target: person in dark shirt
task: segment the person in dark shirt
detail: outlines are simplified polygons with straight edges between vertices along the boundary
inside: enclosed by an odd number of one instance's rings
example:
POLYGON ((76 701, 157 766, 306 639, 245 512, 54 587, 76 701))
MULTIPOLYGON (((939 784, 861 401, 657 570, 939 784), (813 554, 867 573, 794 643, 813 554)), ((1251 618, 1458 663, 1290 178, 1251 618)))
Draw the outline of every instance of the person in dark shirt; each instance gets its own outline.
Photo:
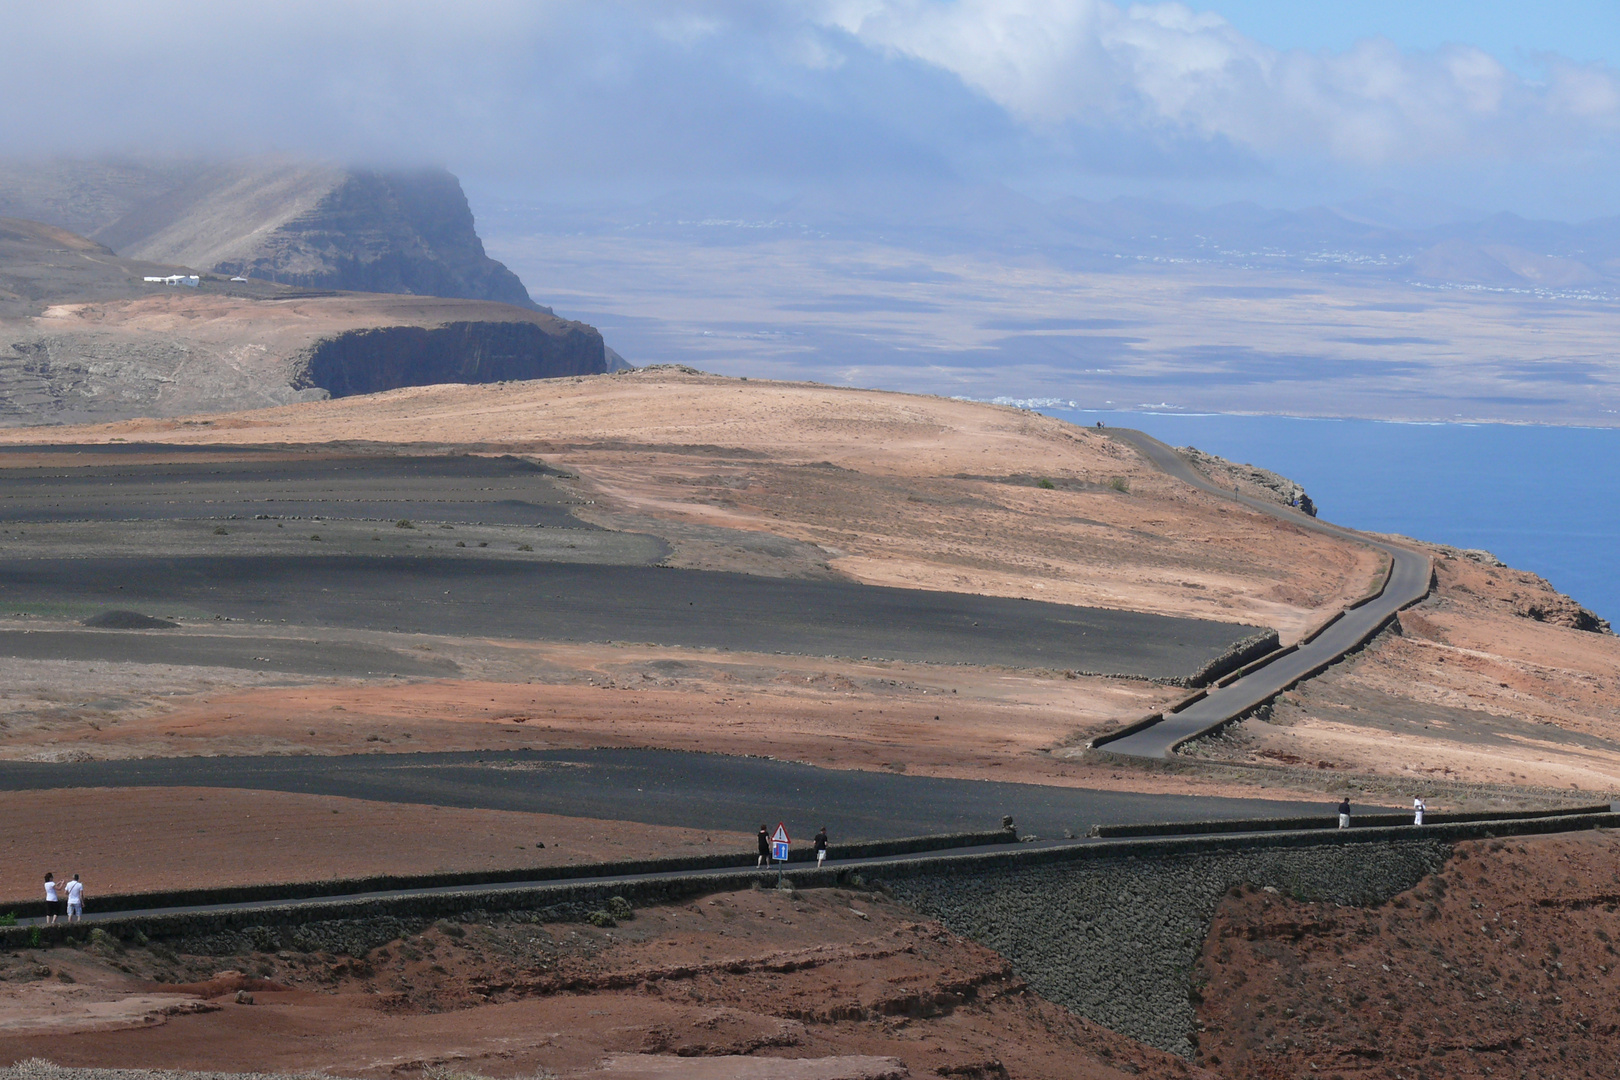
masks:
POLYGON ((1339 821, 1339 829, 1350 829, 1351 805, 1347 795, 1338 807, 1339 821))
POLYGON ((757 866, 764 867, 768 865, 770 854, 770 839, 767 826, 763 823, 759 828, 757 836, 758 848, 758 859, 757 866))
POLYGON ((818 868, 822 865, 826 857, 828 844, 828 839, 825 825, 822 825, 814 837, 814 845, 818 868))

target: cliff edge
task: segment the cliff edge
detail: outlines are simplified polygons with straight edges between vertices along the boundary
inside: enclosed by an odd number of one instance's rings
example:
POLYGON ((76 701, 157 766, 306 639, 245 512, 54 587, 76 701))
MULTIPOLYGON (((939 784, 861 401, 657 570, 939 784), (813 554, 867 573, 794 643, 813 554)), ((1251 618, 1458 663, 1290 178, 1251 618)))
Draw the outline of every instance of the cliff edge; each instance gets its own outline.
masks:
POLYGON ((121 258, 103 245, 55 226, 0 217, 0 426, 55 424, 259 407, 447 382, 476 383, 602 373, 610 361, 598 331, 533 308, 483 300, 332 291, 317 293, 258 280, 235 282, 210 274, 184 279, 196 284, 165 284, 178 267, 121 258))
POLYGON ((244 162, 153 165, 57 162, 47 166, 0 165, 0 214, 28 218, 78 232, 129 259, 315 289, 347 290, 495 301, 540 311, 517 276, 485 252, 458 178, 443 169, 373 170, 273 159, 244 162))

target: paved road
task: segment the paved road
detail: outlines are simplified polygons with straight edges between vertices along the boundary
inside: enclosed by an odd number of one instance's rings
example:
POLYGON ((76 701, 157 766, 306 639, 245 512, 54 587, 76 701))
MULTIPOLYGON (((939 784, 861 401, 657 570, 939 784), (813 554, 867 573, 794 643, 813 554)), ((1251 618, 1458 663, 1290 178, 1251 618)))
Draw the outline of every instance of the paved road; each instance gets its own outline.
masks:
POLYGON ((1175 796, 829 769, 765 758, 647 749, 594 750, 383 754, 333 756, 156 758, 72 763, 0 762, 0 790, 144 786, 186 786, 267 790, 341 796, 387 802, 508 810, 746 833, 761 823, 787 822, 791 836, 809 835, 823 823, 840 842, 999 828, 1003 814, 1013 816, 1022 832, 1047 837, 1082 835, 1094 824, 1292 816, 1303 809, 1298 802, 1175 796))
MULTIPOLYGON (((710 869, 679 869, 585 877, 563 876, 537 876, 534 880, 392 889, 348 894, 299 894, 297 887, 291 885, 285 898, 150 908, 137 908, 97 911, 93 894, 86 897, 85 923, 145 916, 166 916, 237 911, 260 911, 296 907, 307 903, 334 904, 355 901, 374 901, 406 897, 513 891, 546 886, 618 885, 637 881, 679 878, 714 878, 718 888, 740 889, 760 878, 762 872, 743 855, 736 866, 710 869)), ((842 871, 868 866, 888 865, 924 859, 963 857, 1017 850, 1045 849, 1116 843, 1099 837, 1079 839, 973 846, 904 854, 828 860, 827 866, 842 871)), ((44 925, 42 917, 23 917, 16 924, 22 926, 44 925)), ((789 870, 813 870, 810 862, 789 863, 789 870)), ((60 918, 58 926, 70 925, 60 918)))
POLYGON ((1369 638, 1392 614, 1427 596, 1433 570, 1427 557, 1409 549, 1382 542, 1267 501, 1222 489, 1196 470, 1171 447, 1141 431, 1107 428, 1109 435, 1133 446, 1164 472, 1198 488, 1242 504, 1305 529, 1374 547, 1393 559, 1393 571, 1382 596, 1347 613, 1313 641, 1225 687, 1213 688, 1207 697, 1145 729, 1105 745, 1107 752, 1140 757, 1169 758, 1180 745, 1218 728, 1268 700, 1303 677, 1313 673, 1369 638))

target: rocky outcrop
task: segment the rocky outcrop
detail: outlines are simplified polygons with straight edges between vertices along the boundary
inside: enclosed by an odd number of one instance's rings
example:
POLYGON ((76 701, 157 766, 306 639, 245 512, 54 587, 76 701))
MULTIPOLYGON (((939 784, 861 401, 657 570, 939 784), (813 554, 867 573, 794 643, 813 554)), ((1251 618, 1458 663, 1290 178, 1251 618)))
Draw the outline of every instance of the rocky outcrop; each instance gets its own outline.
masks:
MULTIPOLYGON (((0 298, 0 425, 63 424, 255 408, 439 382, 484 382, 606 372, 604 343, 594 328, 539 312, 492 302, 368 294, 297 295, 268 285, 233 286, 210 280, 193 289, 140 284, 139 279, 122 297, 55 303, 0 298), (225 291, 244 287, 264 296, 225 291)), ((113 274, 91 291, 120 290, 113 274)), ((117 260, 89 253, 110 266, 117 260)))
POLYGON ((393 326, 347 331, 317 342, 305 353, 291 382, 295 389, 321 388, 334 398, 437 383, 480 383, 602 373, 608 370, 601 336, 588 325, 553 319, 554 327, 530 322, 457 322, 435 327, 393 326))
POLYGON ((464 193, 454 175, 438 169, 390 172, 285 166, 269 168, 231 167, 217 169, 179 191, 134 210, 93 236, 128 257, 179 263, 220 273, 306 287, 490 300, 537 309, 517 275, 486 255, 464 193))
POLYGON ((479 300, 368 293, 311 292, 263 281, 233 282, 208 274, 190 288, 149 281, 178 268, 121 258, 104 245, 52 225, 0 217, 0 425, 60 424, 252 408, 446 382, 488 382, 602 373, 613 363, 596 329, 529 307, 479 300))
MULTIPOLYGON (((1445 545, 1433 545, 1443 560, 1464 560, 1464 565, 1472 563, 1490 572, 1484 581, 1491 587, 1482 593, 1507 606, 1516 617, 1575 630, 1603 634, 1613 634, 1610 623, 1556 588, 1540 575, 1511 568, 1489 551, 1478 549, 1461 549, 1445 545)), ((1459 580, 1449 580, 1451 587, 1462 593, 1480 593, 1459 580)), ((1453 564, 1441 563, 1443 569, 1453 564)))
POLYGON ((1255 495, 1286 506, 1297 507, 1311 516, 1316 516, 1315 505, 1301 484, 1277 473, 1248 464, 1240 464, 1189 446, 1176 448, 1177 453, 1218 483, 1245 489, 1247 494, 1255 495))

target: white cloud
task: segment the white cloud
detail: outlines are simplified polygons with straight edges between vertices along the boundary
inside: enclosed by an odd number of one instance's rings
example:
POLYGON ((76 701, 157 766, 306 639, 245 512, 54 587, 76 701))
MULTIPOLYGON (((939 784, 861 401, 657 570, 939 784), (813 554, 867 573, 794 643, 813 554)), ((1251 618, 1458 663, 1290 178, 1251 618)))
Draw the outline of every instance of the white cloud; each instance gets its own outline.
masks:
POLYGON ((1413 53, 1373 38, 1342 52, 1279 51, 1240 33, 1219 16, 1177 3, 1120 5, 1103 0, 470 0, 287 0, 271 6, 156 3, 148 0, 0 1, 0 36, 9 42, 0 153, 162 149, 197 152, 281 149, 351 157, 437 160, 467 171, 577 180, 642 176, 659 183, 803 178, 830 173, 959 173, 1017 182, 1023 172, 1187 176, 1214 168, 1281 175, 1412 166, 1466 172, 1483 164, 1610 161, 1620 116, 1620 82, 1611 68, 1545 58, 1543 80, 1528 82, 1482 51, 1462 46, 1413 53))
POLYGON ((1122 124, 1179 136, 1227 140, 1266 156, 1317 154, 1358 166, 1446 158, 1511 156, 1558 141, 1576 145, 1609 134, 1620 121, 1620 81, 1610 69, 1553 63, 1544 83, 1527 82, 1480 49, 1452 45, 1432 52, 1403 52, 1385 39, 1369 39, 1342 53, 1281 51, 1247 38, 1218 16, 1175 3, 1118 5, 1101 0, 830 0, 822 17, 871 47, 938 65, 1032 126, 1122 124))

